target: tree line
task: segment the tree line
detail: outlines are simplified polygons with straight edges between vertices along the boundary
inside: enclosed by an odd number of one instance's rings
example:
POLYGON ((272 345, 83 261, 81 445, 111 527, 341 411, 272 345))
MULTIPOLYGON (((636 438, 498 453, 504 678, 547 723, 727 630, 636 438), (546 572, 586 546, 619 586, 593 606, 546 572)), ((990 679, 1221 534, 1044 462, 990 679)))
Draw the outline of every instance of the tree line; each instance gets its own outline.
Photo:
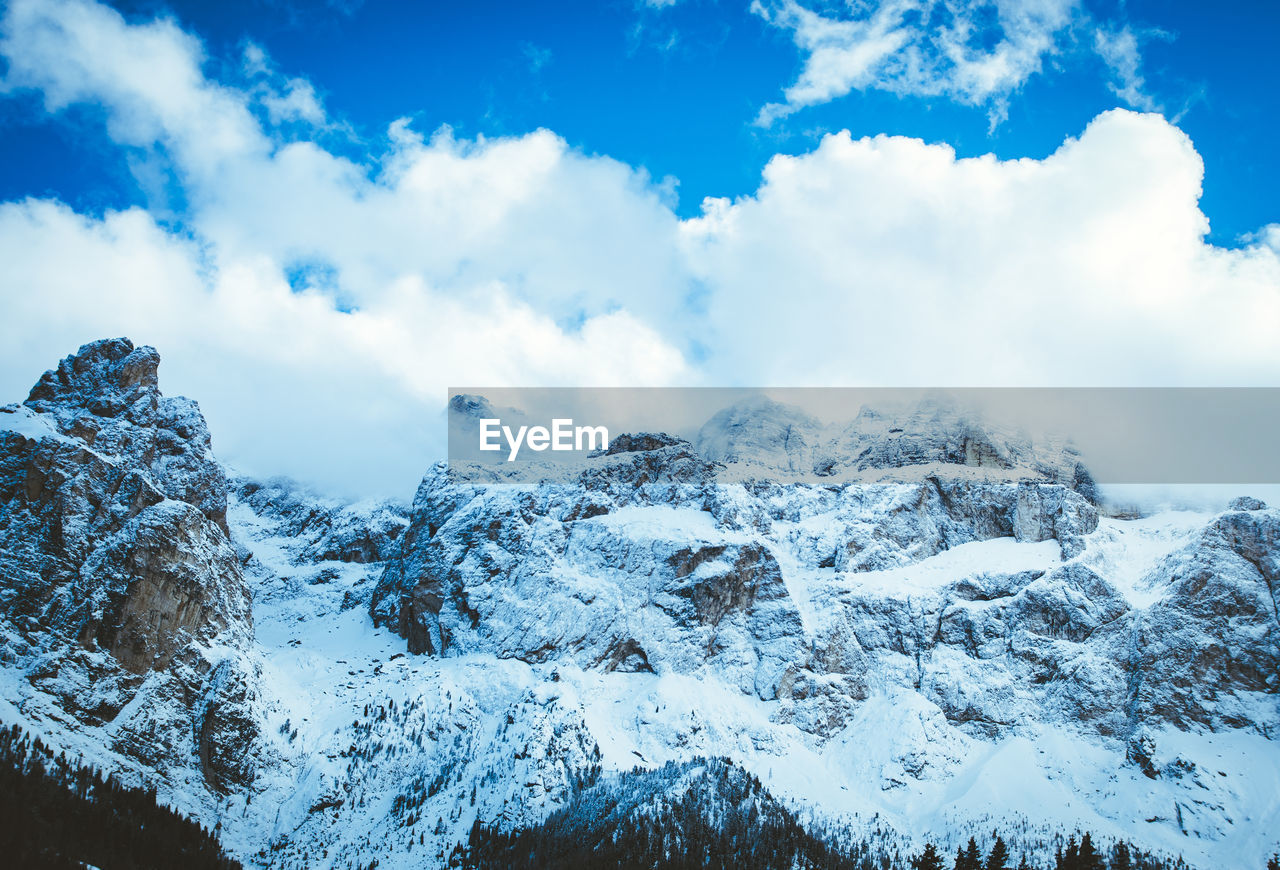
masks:
POLYGON ((86 866, 122 870, 179 866, 185 870, 240 870, 241 865, 224 854, 215 836, 196 822, 157 803, 155 790, 128 787, 101 772, 54 754, 38 739, 32 740, 17 725, 0 728, 0 855, 4 864, 11 867, 80 870, 86 866))
MULTIPOLYGON (((456 847, 448 862, 452 870, 515 870, 519 868, 624 868, 634 870, 884 870, 1189 870, 1182 858, 1170 859, 1148 853, 1124 841, 1100 847, 1088 831, 1029 846, 1015 854, 999 831, 992 831, 990 851, 984 853, 973 836, 949 859, 931 842, 916 854, 906 854, 887 836, 859 838, 838 830, 806 828, 789 808, 771 796, 757 778, 725 759, 698 759, 685 763, 598 777, 540 824, 508 830, 475 822, 467 842, 456 847)), ((1267 870, 1280 870, 1279 856, 1268 863, 1267 870)))

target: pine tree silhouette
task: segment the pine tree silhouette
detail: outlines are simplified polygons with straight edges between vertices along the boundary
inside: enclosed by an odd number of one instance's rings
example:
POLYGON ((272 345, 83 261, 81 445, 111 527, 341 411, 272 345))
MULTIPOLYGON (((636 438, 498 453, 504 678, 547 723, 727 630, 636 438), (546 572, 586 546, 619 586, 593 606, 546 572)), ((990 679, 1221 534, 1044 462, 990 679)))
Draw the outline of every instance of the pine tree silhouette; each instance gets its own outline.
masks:
POLYGON ((1113 850, 1110 865, 1111 870, 1133 870, 1133 864, 1129 849, 1126 843, 1122 841, 1115 846, 1113 850))
POLYGON ((922 853, 911 861, 911 865, 914 870, 943 870, 942 860, 935 847, 932 843, 927 843, 922 853))
POLYGON ((967 847, 958 850, 956 859, 955 870, 983 870, 982 865, 982 857, 974 838, 970 837, 967 847))
POLYGON ((1085 832, 1081 840, 1076 867, 1080 870, 1106 870, 1106 865, 1101 855, 1097 851, 1094 846, 1089 832, 1085 832))
POLYGON ((1079 848, 1074 835, 1069 838, 1066 850, 1058 855, 1056 866, 1056 870, 1079 870, 1079 848))
POLYGON ((1001 836, 997 836, 996 840, 988 857, 985 866, 986 870, 1008 870, 1008 851, 1006 845, 1001 836))
POLYGON ((155 788, 131 788, 97 769, 88 768, 63 754, 55 755, 38 740, 29 739, 18 726, 0 727, 0 857, 5 866, 28 868, 82 868, 88 865, 111 868, 182 867, 186 870, 231 870, 242 865, 223 854, 215 837, 198 823, 157 804, 155 788))

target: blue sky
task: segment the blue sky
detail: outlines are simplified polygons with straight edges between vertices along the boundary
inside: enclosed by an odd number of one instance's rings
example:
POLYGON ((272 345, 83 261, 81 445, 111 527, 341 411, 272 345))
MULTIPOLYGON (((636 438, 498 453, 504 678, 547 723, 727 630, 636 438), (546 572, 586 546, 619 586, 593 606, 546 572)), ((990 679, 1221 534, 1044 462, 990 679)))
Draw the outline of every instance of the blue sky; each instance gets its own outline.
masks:
POLYGON ((161 350, 163 388, 200 399, 222 457, 254 473, 282 472, 346 491, 404 491, 443 448, 442 406, 448 385, 934 386, 1276 385, 1280 380, 1280 173, 1273 158, 1280 63, 1271 45, 1280 13, 1274 4, 1122 3, 1081 0, 696 0, 577 3, 204 2, 8 0, 0 5, 0 392, 17 400, 44 369, 85 341, 122 334, 161 350))
MULTIPOLYGON (((1044 157, 1102 110, 1127 103, 1108 86, 1115 78, 1083 34, 1064 36, 1052 57, 1009 96, 1008 116, 992 127, 987 104, 959 105, 949 97, 911 96, 866 89, 803 110, 766 130, 751 122, 795 78, 803 60, 788 34, 735 0, 687 0, 659 8, 634 0, 540 3, 501 2, 409 3, 372 0, 315 4, 273 0, 210 2, 128 0, 111 4, 135 20, 170 15, 205 41, 211 69, 234 64, 247 41, 262 45, 285 73, 305 76, 318 88, 332 114, 349 122, 358 140, 376 139, 393 119, 408 115, 427 129, 449 123, 461 136, 519 134, 545 126, 588 153, 605 154, 679 182, 679 214, 694 215, 704 196, 736 196, 753 192, 763 166, 773 154, 806 152, 824 133, 848 128, 855 136, 889 133, 948 143, 964 156, 993 152, 1003 158, 1044 157)), ((1272 155, 1280 128, 1279 4, 1249 0, 1215 3, 1149 2, 1086 4, 1100 19, 1129 28, 1139 43, 1144 94, 1190 135, 1206 165, 1202 206, 1211 223, 1211 240, 1226 246, 1280 218, 1280 167, 1272 155)), ((47 118, 20 97, 3 105, 4 157, 0 195, 52 194, 92 209, 146 200, 117 154, 113 156, 89 117, 47 118)), ((837 3, 833 15, 853 17, 837 3)))

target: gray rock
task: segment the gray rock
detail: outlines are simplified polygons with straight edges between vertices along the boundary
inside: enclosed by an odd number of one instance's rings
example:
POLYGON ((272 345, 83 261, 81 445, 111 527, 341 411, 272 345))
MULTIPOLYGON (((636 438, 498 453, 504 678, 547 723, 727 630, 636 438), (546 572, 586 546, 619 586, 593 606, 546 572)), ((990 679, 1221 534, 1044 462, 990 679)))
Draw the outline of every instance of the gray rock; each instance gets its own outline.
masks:
POLYGON ((86 726, 113 720, 120 750, 149 764, 182 765, 200 755, 209 784, 220 788, 250 780, 255 729, 243 692, 216 691, 212 685, 245 684, 248 666, 242 659, 253 638, 249 596, 226 526, 227 485, 223 471, 211 455, 209 432, 195 402, 160 395, 157 353, 116 338, 86 345, 40 379, 25 404, 0 410, 0 619, 15 629, 4 655, 12 664, 28 669, 33 684, 47 686, 68 714, 86 726), (192 713, 201 702, 205 721, 233 722, 238 749, 211 750, 217 730, 205 733, 203 750, 194 746, 192 713))
POLYGON ((273 534, 294 539, 299 546, 294 557, 299 564, 329 561, 364 564, 384 562, 399 553, 401 536, 406 526, 407 507, 394 501, 382 500, 350 504, 335 498, 322 496, 287 478, 273 478, 264 482, 241 476, 232 482, 231 491, 236 499, 273 524, 273 534))
POLYGON ((1275 696, 1280 690, 1280 619, 1277 615, 1277 600, 1280 596, 1280 510, 1259 510, 1222 513, 1192 542, 1159 563, 1150 580, 1168 589, 1166 594, 1149 608, 1132 616, 1128 634, 1115 637, 1113 655, 1125 662, 1131 681, 1129 704, 1136 719, 1153 717, 1186 726, 1194 724, 1216 727, 1253 727, 1256 720, 1255 696, 1275 696))
POLYGON ((165 496, 193 504, 226 532, 226 479, 222 468, 212 456, 210 435, 197 403, 184 397, 162 397, 158 385, 159 354, 152 347, 136 347, 125 337, 89 343, 61 361, 57 369, 46 372, 32 389, 24 405, 54 421, 59 432, 76 439, 99 454, 144 470, 165 496))

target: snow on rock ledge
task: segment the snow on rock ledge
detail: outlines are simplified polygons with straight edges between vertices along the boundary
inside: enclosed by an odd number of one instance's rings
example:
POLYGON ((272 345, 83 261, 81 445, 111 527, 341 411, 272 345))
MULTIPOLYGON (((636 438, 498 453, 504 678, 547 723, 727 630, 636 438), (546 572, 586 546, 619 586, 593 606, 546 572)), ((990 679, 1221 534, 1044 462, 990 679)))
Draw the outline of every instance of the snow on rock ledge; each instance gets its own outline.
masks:
MULTIPOLYGON (((687 442, 657 434, 626 439, 626 449, 596 456, 575 482, 528 486, 479 483, 441 465, 427 474, 418 493, 400 556, 392 560, 373 594, 372 618, 405 636, 411 652, 438 655, 484 653, 531 662, 568 661, 586 669, 715 675, 752 697, 784 703, 778 715, 822 736, 839 730, 883 675, 875 656, 913 655, 953 639, 937 627, 960 575, 935 593, 933 628, 922 635, 908 610, 921 605, 902 596, 848 596, 842 589, 868 572, 911 566, 966 543, 1005 538, 1029 544, 1056 540, 1059 558, 1074 558, 1098 523, 1097 509, 1083 495, 1061 484, 1042 481, 995 482, 931 475, 919 483, 830 485, 722 482, 723 464, 703 460, 687 442), (897 640, 885 651, 874 647, 886 629, 897 640), (902 637, 917 635, 920 643, 903 644, 902 637)), ((996 721, 967 709, 949 711, 959 721, 996 721)), ((1021 708, 1033 707, 1035 691, 1028 686, 1021 708)))
POLYGON ((120 338, 87 344, 40 379, 24 405, 0 408, 0 615, 5 629, 1 651, 6 667, 26 669, 28 680, 83 726, 112 721, 116 750, 152 765, 196 765, 212 787, 221 789, 251 779, 253 726, 245 705, 252 680, 240 658, 253 637, 249 597, 226 527, 227 486, 224 472, 212 456, 209 433, 197 405, 188 399, 163 397, 158 388, 156 350, 120 338), (233 737, 238 748, 230 753, 219 741, 233 737))

